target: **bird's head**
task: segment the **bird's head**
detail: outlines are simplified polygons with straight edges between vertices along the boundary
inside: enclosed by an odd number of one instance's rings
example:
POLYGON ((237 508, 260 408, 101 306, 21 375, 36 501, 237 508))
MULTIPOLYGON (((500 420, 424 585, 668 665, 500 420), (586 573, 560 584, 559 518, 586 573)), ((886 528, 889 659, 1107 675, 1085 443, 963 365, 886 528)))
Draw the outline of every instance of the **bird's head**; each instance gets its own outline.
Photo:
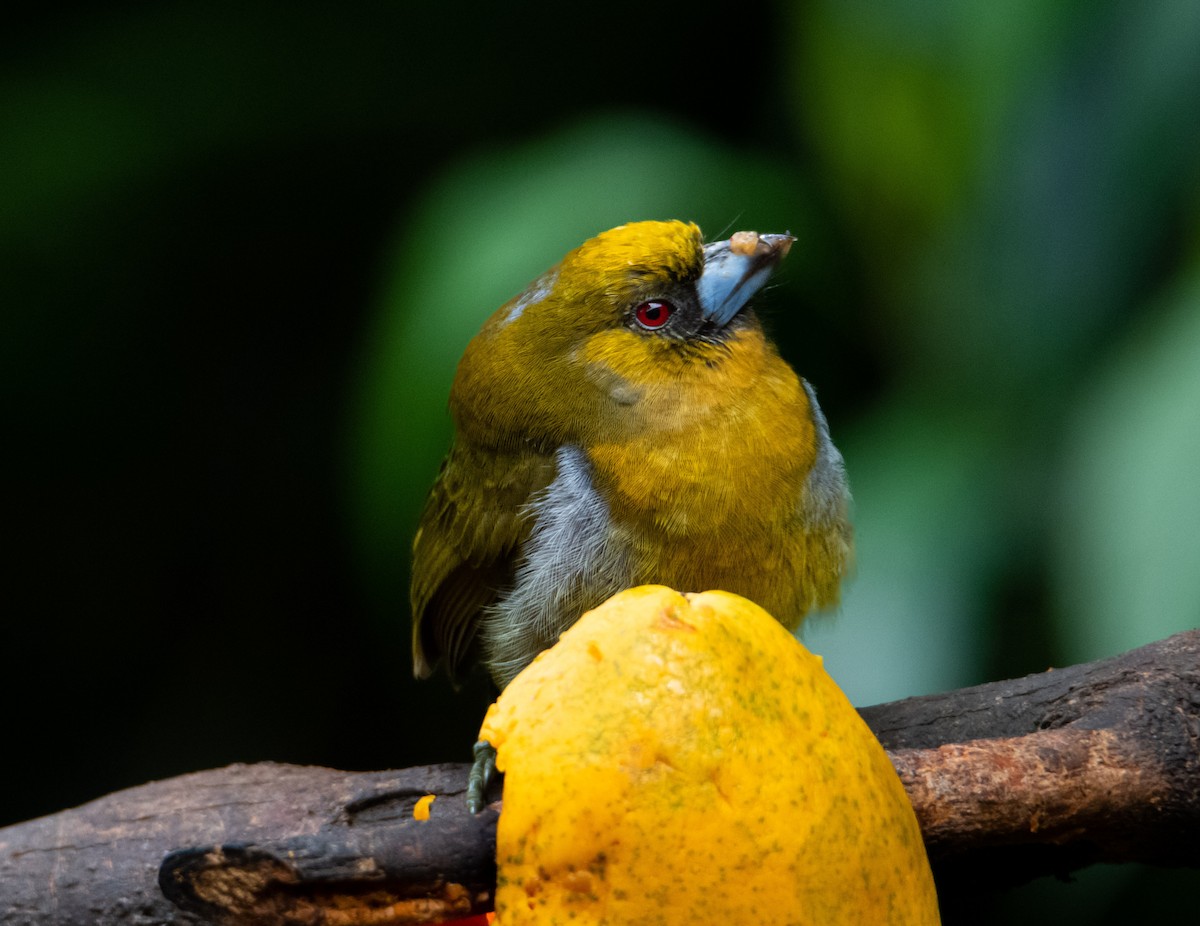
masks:
POLYGON ((648 221, 622 225, 586 241, 495 313, 468 347, 460 364, 450 402, 460 428, 468 429, 474 439, 500 445, 518 440, 551 447, 592 437, 613 423, 634 421, 640 412, 672 400, 670 394, 698 378, 710 378, 743 340, 755 351, 770 350, 748 303, 790 248, 792 235, 740 232, 726 240, 705 244, 697 225, 676 221, 648 221))

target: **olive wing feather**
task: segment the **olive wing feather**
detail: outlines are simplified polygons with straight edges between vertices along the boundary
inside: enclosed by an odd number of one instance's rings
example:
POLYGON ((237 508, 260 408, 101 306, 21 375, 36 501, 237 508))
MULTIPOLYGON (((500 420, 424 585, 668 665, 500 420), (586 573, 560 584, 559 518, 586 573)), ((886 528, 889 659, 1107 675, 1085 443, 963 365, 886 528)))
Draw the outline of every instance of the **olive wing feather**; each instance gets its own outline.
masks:
POLYGON ((483 452, 459 443, 451 450, 428 497, 414 542, 412 590, 414 674, 419 678, 428 676, 443 661, 452 677, 471 660, 480 615, 510 585, 522 545, 534 526, 529 500, 554 478, 554 457, 532 452, 511 453, 483 452))

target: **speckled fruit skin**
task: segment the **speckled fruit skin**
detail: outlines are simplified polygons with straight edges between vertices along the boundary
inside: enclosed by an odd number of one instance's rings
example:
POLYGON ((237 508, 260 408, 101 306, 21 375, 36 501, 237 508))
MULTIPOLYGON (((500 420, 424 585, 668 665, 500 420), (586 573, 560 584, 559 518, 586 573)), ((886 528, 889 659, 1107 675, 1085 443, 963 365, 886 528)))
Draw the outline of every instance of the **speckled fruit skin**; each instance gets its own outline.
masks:
POLYGON ((489 711, 480 734, 498 749, 498 767, 506 774, 497 838, 497 924, 528 924, 794 924, 938 924, 934 886, 914 812, 886 754, 820 662, 767 613, 746 599, 722 591, 685 595, 663 587, 643 586, 620 593, 587 614, 513 681, 489 711))

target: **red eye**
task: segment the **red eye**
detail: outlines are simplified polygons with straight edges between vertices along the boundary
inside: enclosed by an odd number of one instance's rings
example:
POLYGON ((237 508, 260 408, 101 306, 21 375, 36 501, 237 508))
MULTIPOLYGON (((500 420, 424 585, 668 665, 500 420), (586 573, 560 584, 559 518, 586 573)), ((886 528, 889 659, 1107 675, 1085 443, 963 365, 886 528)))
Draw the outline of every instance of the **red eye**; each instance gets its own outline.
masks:
POLYGON ((674 312, 674 307, 670 303, 656 300, 640 304, 635 310, 634 315, 638 323, 643 327, 651 330, 658 329, 664 326, 674 312))

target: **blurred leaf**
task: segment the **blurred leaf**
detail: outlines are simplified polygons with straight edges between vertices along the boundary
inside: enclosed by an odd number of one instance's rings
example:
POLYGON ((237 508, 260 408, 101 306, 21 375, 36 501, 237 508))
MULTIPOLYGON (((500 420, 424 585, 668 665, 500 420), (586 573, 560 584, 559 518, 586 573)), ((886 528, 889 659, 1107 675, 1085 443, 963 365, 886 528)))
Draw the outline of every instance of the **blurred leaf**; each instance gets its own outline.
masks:
POLYGON ((828 0, 792 8, 797 49, 790 58, 798 117, 832 181, 831 191, 855 226, 855 237, 884 272, 875 282, 884 285, 914 247, 961 206, 1018 93, 1052 56, 1070 5, 1029 0, 1001 5, 978 0, 931 4, 915 0, 828 0))
POLYGON ((945 226, 915 269, 902 313, 911 325, 913 356, 923 367, 920 375, 943 377, 1001 403, 1054 397, 1119 313, 1128 310, 1149 268, 1161 270, 1180 214, 1181 191, 1191 188, 1200 134, 1200 5, 1176 2, 1128 8, 1121 3, 1080 12, 1077 29, 1037 80, 1023 84, 1003 131, 979 154, 978 184, 964 210, 945 226))
POLYGON ((854 494, 856 573, 844 588, 842 608, 832 619, 819 616, 806 623, 802 635, 807 645, 825 658, 828 669, 854 703, 862 705, 950 689, 981 681, 979 653, 985 628, 987 576, 1003 552, 1003 528, 991 515, 995 498, 980 488, 995 484, 1004 462, 989 451, 996 440, 995 427, 966 416, 952 405, 926 396, 905 395, 858 424, 841 442, 854 494))
POLYGON ((1064 633, 1071 662, 1111 655, 1200 624, 1200 572, 1197 549, 1200 532, 1200 318, 1200 272, 1172 294, 1154 320, 1121 348, 1116 357, 1093 372, 1093 384, 1069 426, 1062 481, 1062 516, 1056 527, 1054 549, 1058 595, 1065 611, 1064 633))
POLYGON ((795 20, 798 51, 793 60, 799 120, 815 149, 853 246, 861 250, 868 291, 881 300, 879 319, 899 346, 889 357, 906 374, 949 381, 956 390, 978 391, 980 401, 1008 402, 1042 394, 1082 357, 1167 248, 1182 189, 1189 189, 1200 132, 1200 6, 1185 0, 1151 5, 1022 2, 998 5, 975 0, 930 4, 914 0, 833 0, 800 7, 795 20))

